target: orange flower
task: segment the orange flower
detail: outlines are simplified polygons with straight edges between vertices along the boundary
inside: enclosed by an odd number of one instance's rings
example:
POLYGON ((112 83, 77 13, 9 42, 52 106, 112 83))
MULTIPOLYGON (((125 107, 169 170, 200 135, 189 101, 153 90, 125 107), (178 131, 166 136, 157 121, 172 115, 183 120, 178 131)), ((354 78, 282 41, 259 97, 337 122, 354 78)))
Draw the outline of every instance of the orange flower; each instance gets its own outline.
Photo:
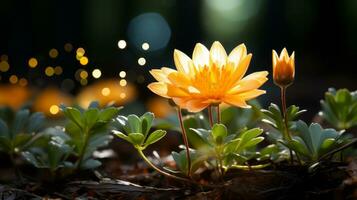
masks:
POLYGON ((268 71, 256 72, 244 77, 249 65, 252 55, 247 53, 246 46, 242 44, 233 49, 231 53, 227 56, 226 52, 222 45, 218 42, 214 42, 210 50, 200 43, 196 45, 193 52, 192 59, 182 52, 178 50, 174 50, 174 59, 177 70, 164 67, 160 69, 151 70, 150 72, 158 82, 155 82, 148 85, 148 88, 155 93, 166 98, 171 98, 179 106, 193 112, 198 112, 211 105, 217 105, 221 103, 226 103, 231 105, 246 108, 250 106, 245 102, 266 92, 258 89, 261 85, 267 81, 268 71))
POLYGON ((290 85, 294 81, 295 71, 295 63, 294 61, 295 55, 294 51, 289 58, 288 51, 284 48, 281 52, 280 57, 278 55, 274 49, 273 52, 273 56, 272 54, 273 60, 273 75, 274 83, 279 86, 284 87, 286 87, 290 85))

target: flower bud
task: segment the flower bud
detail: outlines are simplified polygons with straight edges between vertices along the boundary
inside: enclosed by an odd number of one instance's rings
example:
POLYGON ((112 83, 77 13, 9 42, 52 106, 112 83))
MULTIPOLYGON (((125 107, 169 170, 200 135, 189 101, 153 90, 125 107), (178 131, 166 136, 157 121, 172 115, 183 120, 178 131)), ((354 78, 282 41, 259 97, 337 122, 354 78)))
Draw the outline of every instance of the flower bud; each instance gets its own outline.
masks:
POLYGON ((273 79, 275 84, 281 87, 286 87, 290 85, 294 81, 295 73, 295 62, 294 60, 295 56, 294 52, 292 53, 290 57, 289 56, 287 51, 285 48, 281 51, 280 58, 274 49, 273 52, 272 56, 273 62, 273 79))

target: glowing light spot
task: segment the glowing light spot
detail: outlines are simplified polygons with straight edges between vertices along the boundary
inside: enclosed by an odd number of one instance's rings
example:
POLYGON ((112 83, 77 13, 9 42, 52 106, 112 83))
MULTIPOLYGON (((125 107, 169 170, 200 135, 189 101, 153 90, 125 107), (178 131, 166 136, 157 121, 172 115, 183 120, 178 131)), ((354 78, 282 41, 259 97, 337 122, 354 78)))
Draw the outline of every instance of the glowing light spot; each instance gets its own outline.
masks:
POLYGON ((144 50, 148 50, 150 46, 149 45, 149 44, 145 42, 145 43, 142 44, 142 49, 144 50))
POLYGON ((104 96, 109 96, 111 92, 109 88, 106 87, 101 90, 101 94, 104 96))
POLYGON ((28 83, 28 82, 25 78, 21 78, 19 81, 19 85, 23 87, 25 87, 28 83))
POLYGON ((125 48, 127 44, 125 40, 119 40, 118 42, 118 46, 120 49, 124 49, 125 48))
POLYGON ((84 71, 81 71, 79 75, 81 79, 85 79, 89 76, 88 75, 87 71, 83 70, 84 71))
POLYGON ((80 47, 80 49, 79 47, 76 51, 77 56, 81 57, 84 56, 85 52, 85 50, 84 49, 80 47))
POLYGON ((88 80, 86 79, 81 79, 80 82, 82 86, 84 86, 88 84, 88 80))
POLYGON ((1 61, 0 64, 0 70, 1 72, 5 72, 9 70, 10 66, 8 62, 6 61, 1 61))
POLYGON ((102 74, 100 69, 94 69, 92 72, 92 76, 96 79, 100 78, 102 74))
POLYGON ((126 99, 126 94, 125 93, 121 93, 120 96, 120 98, 124 99, 125 97, 126 99))
POLYGON ((59 53, 57 49, 53 48, 49 51, 49 56, 52 58, 56 58, 57 57, 59 53))
POLYGON ((11 75, 9 79, 9 82, 12 84, 16 84, 18 81, 18 77, 15 75, 11 75))
POLYGON ((146 64, 146 59, 142 57, 138 59, 138 64, 142 66, 146 64))
POLYGON ((53 67, 49 66, 45 69, 45 74, 50 77, 54 75, 55 71, 53 67))
POLYGON ((125 79, 121 79, 123 80, 120 80, 120 86, 124 87, 125 86, 127 85, 127 81, 125 79))
POLYGON ((3 61, 8 61, 8 55, 4 54, 2 56, 1 54, 0 60, 3 61))
POLYGON ((56 66, 54 69, 56 75, 61 75, 63 72, 63 70, 61 66, 56 66))
POLYGON ((79 59, 81 60, 79 60, 81 65, 87 65, 89 61, 87 57, 84 56, 79 59))
POLYGON ((38 62, 36 58, 30 58, 28 62, 29 67, 34 68, 38 65, 38 62))
POLYGON ((67 52, 71 52, 73 49, 73 45, 70 43, 66 43, 64 46, 64 50, 67 52))
POLYGON ((119 75, 121 78, 125 78, 126 76, 126 72, 125 71, 121 71, 119 74, 119 75))
POLYGON ((54 115, 58 114, 59 110, 60 110, 58 106, 56 105, 51 105, 49 111, 52 115, 54 115))

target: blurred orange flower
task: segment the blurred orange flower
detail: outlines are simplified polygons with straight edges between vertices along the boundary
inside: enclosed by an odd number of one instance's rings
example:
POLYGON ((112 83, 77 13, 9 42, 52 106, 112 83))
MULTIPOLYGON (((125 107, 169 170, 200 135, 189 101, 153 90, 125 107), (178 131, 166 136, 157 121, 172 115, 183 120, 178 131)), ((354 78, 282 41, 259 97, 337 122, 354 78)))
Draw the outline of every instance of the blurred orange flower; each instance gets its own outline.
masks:
POLYGON ((193 112, 198 112, 211 105, 216 105, 222 103, 226 103, 231 105, 245 108, 250 106, 245 102, 265 93, 265 91, 257 89, 267 81, 268 71, 256 72, 244 77, 249 65, 252 55, 247 53, 246 45, 242 44, 233 49, 231 53, 227 56, 226 52, 222 45, 216 40, 209 51, 204 45, 197 43, 194 49, 192 59, 182 52, 178 50, 174 50, 174 60, 177 70, 164 67, 160 69, 151 70, 150 72, 158 82, 155 82, 148 85, 148 88, 155 93, 166 98, 171 98, 179 106, 193 112))
POLYGON ((3 106, 8 106, 14 109, 17 109, 24 105, 29 99, 31 95, 31 91, 26 87, 22 87, 18 85, 0 85, 0 105, 3 106))
POLYGON ((277 53, 274 49, 272 54, 273 66, 273 75, 274 83, 279 86, 283 87, 287 87, 288 86, 294 81, 295 71, 295 60, 294 62, 295 57, 295 53, 293 52, 289 58, 289 56, 288 52, 285 47, 281 52, 280 57, 279 57, 277 53))

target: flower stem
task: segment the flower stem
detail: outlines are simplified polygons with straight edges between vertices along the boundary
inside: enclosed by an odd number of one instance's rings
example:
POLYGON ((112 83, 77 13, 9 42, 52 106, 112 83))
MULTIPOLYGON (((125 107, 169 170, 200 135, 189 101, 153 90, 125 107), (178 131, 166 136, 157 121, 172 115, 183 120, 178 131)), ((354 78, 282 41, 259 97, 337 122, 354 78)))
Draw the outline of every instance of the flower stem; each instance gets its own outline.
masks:
POLYGON ((217 114, 217 123, 220 123, 221 122, 221 118, 220 107, 218 103, 217 108, 217 112, 216 110, 217 114))
POLYGON ((212 105, 208 106, 208 114, 210 126, 213 127, 213 119, 212 110, 212 106, 210 106, 212 105))
POLYGON ((188 177, 191 177, 191 163, 190 152, 189 152, 190 150, 188 141, 186 132, 183 121, 182 117, 182 113, 180 108, 178 108, 177 111, 180 124, 180 128, 181 126, 183 140, 186 148, 186 155, 188 163, 188 171, 187 173, 188 177))
MULTIPOLYGON (((286 86, 282 86, 281 89, 281 94, 282 110, 284 119, 285 131, 285 139, 289 140, 288 141, 289 143, 292 139, 291 136, 289 132, 288 122, 288 118, 286 108, 286 86)), ((293 153, 291 149, 289 149, 290 153, 291 164, 292 163, 293 165, 293 153)))
POLYGON ((151 167, 157 171, 159 173, 163 175, 171 178, 176 179, 181 181, 192 182, 190 179, 188 179, 176 176, 162 170, 156 166, 148 159, 140 148, 137 148, 137 150, 142 159, 151 167))

